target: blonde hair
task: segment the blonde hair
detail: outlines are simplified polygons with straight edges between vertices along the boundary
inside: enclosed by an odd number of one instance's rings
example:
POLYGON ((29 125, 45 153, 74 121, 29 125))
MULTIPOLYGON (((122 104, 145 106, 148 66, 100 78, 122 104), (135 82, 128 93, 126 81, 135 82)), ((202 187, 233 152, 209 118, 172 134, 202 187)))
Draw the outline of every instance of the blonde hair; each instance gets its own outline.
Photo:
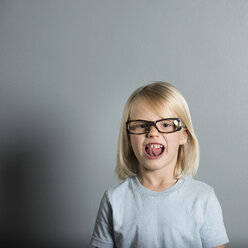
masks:
POLYGON ((188 138, 185 144, 179 146, 177 162, 175 167, 174 176, 177 179, 181 179, 185 175, 192 177, 194 177, 197 171, 199 162, 199 146, 197 138, 194 132, 189 109, 186 100, 182 95, 172 84, 165 82, 154 82, 147 85, 140 87, 133 92, 126 103, 123 113, 119 136, 118 147, 116 172, 120 180, 123 180, 129 176, 137 176, 139 173, 139 163, 134 153, 129 140, 129 135, 126 130, 126 121, 128 121, 130 117, 130 111, 133 104, 136 100, 143 100, 150 108, 159 113, 164 106, 165 105, 174 110, 175 112, 182 121, 188 133, 188 138))

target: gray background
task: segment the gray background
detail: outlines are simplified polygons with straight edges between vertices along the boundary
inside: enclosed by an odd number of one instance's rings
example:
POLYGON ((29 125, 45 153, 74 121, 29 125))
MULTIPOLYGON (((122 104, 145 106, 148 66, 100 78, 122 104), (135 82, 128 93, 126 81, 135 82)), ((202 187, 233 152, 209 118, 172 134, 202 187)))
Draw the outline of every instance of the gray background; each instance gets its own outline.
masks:
POLYGON ((197 178, 213 186, 222 206, 226 228, 231 242, 228 247, 248 247, 247 189, 248 183, 247 155, 248 137, 247 131, 248 119, 247 115, 248 69, 248 0, 183 0, 133 1, 101 0, 75 1, 0 0, 0 7, 0 192, 0 218, 1 241, 10 244, 29 244, 56 247, 88 247, 101 197, 105 190, 118 182, 114 172, 116 157, 118 135, 123 107, 130 94, 138 87, 151 81, 160 80, 172 82, 183 94, 189 104, 195 130, 200 143, 201 153, 201 160, 197 178))

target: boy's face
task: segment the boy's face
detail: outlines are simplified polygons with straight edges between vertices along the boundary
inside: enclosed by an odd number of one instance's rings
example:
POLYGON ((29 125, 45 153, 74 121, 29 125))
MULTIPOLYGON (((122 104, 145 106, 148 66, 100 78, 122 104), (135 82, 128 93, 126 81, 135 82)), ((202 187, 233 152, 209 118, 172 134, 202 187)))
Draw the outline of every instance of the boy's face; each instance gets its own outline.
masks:
MULTIPOLYGON (((187 132, 184 128, 179 131, 172 133, 160 133, 153 125, 150 129, 149 133, 140 135, 130 134, 130 140, 133 151, 135 155, 139 162, 140 169, 146 170, 150 171, 161 170, 166 167, 174 171, 177 160, 178 151, 179 145, 184 145, 187 141, 187 132)), ((178 117, 174 111, 165 106, 161 111, 161 115, 157 114, 150 109, 144 101, 136 100, 131 108, 130 115, 130 120, 142 120, 155 121, 164 118, 174 118, 178 117)))

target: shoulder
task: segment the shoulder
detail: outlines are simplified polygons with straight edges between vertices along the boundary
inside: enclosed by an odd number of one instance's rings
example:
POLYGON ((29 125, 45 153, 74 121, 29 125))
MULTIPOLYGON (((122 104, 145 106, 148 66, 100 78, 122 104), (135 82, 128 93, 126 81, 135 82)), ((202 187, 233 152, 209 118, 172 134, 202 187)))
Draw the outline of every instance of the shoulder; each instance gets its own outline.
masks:
POLYGON ((129 183, 130 177, 127 177, 127 178, 120 182, 112 186, 106 190, 110 195, 120 193, 123 191, 124 191, 129 187, 129 183))
POLYGON ((127 177, 126 179, 116 184, 109 188, 105 191, 105 196, 109 202, 121 200, 125 199, 125 197, 128 197, 132 190, 131 183, 132 177, 127 177))
POLYGON ((194 191, 203 192, 210 192, 214 190, 213 187, 208 184, 204 182, 194 178, 186 177, 185 184, 186 187, 191 188, 196 190, 194 191))
POLYGON ((120 199, 124 198, 123 197, 124 192, 127 191, 129 180, 128 178, 123 181, 114 185, 111 187, 105 190, 102 196, 99 209, 102 211, 108 212, 111 208, 113 204, 113 199, 115 200, 117 196, 120 199))
POLYGON ((215 194, 214 192, 214 188, 208 184, 202 181, 193 178, 187 177, 184 184, 184 190, 193 197, 195 198, 208 200, 209 197, 211 197, 211 195, 215 194))
POLYGON ((216 195, 213 187, 206 183, 199 180, 194 179, 190 178, 190 179, 185 180, 185 185, 183 193, 185 195, 181 198, 184 198, 184 202, 189 204, 194 210, 195 215, 196 215, 200 220, 202 216, 204 218, 212 214, 216 216, 222 215, 221 214, 221 207, 216 195))

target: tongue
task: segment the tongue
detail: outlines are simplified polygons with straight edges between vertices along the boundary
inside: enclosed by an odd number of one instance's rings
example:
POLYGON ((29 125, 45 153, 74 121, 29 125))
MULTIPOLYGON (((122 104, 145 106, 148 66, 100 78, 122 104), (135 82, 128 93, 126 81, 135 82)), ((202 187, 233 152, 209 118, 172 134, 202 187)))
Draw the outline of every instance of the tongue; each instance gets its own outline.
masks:
POLYGON ((147 153, 151 156, 157 156, 161 154, 162 150, 162 148, 154 148, 156 147, 151 148, 150 145, 147 149, 147 153))

